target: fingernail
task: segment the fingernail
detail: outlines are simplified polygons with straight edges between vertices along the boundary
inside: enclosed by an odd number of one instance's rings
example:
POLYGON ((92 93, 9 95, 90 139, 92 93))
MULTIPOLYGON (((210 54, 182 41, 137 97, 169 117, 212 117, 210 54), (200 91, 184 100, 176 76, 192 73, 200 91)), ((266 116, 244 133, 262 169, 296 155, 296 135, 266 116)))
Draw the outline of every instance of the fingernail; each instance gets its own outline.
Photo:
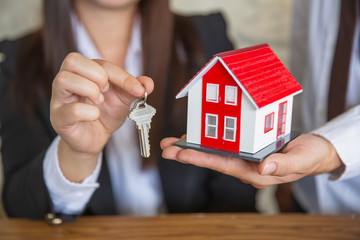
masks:
POLYGON ((100 94, 98 98, 98 102, 101 103, 104 101, 104 97, 103 94, 100 94))
POLYGON ((133 91, 138 94, 141 94, 142 93, 144 88, 143 87, 143 86, 139 84, 135 84, 133 87, 133 91))
POLYGON ((105 92, 109 90, 110 86, 110 85, 108 82, 104 88, 103 87, 103 92, 105 92))
POLYGON ((271 162, 273 163, 270 163, 266 164, 264 169, 262 175, 271 175, 275 172, 276 168, 277 167, 275 163, 271 162))

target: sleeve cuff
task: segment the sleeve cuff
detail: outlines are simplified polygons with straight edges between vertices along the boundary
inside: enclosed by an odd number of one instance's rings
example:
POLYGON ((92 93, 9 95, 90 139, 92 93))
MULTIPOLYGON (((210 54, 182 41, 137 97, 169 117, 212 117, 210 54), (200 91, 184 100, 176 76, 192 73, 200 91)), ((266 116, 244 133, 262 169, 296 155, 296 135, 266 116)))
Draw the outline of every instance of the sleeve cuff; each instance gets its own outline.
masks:
POLYGON ((85 178, 82 183, 74 183, 65 178, 60 168, 58 158, 58 148, 60 137, 57 136, 52 143, 46 152, 43 165, 44 167, 44 176, 47 187, 54 206, 55 212, 60 212, 66 214, 79 214, 83 211, 95 190, 99 187, 97 180, 100 172, 102 161, 102 154, 100 154, 96 167, 92 174, 85 178))
POLYGON ((360 138, 360 104, 345 113, 330 121, 323 126, 311 132, 313 134, 321 136, 328 140, 334 147, 345 166, 345 169, 344 167, 337 169, 330 173, 329 180, 343 180, 351 178, 360 175, 360 150, 359 146, 360 138))

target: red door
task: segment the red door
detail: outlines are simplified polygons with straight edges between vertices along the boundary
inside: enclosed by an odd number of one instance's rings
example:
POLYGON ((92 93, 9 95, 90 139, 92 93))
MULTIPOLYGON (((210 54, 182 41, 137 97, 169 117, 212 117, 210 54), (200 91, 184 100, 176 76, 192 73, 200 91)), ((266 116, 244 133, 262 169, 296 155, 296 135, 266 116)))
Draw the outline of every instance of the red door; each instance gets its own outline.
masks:
POLYGON ((203 95, 202 104, 201 145, 234 151, 239 151, 240 147, 240 126, 241 90, 237 84, 220 62, 218 62, 203 76, 202 97, 203 95))

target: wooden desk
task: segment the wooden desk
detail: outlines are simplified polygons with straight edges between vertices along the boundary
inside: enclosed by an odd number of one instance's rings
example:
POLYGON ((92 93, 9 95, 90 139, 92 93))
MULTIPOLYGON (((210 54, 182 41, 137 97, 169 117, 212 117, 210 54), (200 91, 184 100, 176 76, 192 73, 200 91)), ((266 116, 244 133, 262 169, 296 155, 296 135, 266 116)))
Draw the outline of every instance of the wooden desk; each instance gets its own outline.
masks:
POLYGON ((84 240, 101 239, 130 239, 134 240, 141 239, 158 240, 165 239, 169 240, 174 239, 194 239, 198 240, 203 239, 209 240, 216 239, 242 239, 265 240, 270 239, 274 240, 321 239, 334 239, 338 240, 343 239, 360 239, 360 216, 332 216, 288 215, 266 216, 254 214, 186 214, 182 215, 166 215, 158 217, 148 218, 124 217, 85 217, 79 218, 75 223, 65 223, 59 226, 52 227, 43 221, 34 221, 22 219, 6 219, 0 220, 0 239, 8 240, 23 239, 30 240, 35 239, 39 240, 68 239, 84 240))

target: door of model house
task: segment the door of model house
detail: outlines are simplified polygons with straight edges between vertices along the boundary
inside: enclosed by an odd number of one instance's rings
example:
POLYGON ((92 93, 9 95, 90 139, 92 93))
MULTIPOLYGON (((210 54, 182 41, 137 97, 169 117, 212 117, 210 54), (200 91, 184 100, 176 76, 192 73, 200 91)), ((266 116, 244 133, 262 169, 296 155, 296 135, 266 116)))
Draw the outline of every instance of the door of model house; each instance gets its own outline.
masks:
POLYGON ((278 118, 277 133, 277 139, 280 139, 285 136, 286 123, 287 107, 287 101, 286 101, 279 104, 278 118))

